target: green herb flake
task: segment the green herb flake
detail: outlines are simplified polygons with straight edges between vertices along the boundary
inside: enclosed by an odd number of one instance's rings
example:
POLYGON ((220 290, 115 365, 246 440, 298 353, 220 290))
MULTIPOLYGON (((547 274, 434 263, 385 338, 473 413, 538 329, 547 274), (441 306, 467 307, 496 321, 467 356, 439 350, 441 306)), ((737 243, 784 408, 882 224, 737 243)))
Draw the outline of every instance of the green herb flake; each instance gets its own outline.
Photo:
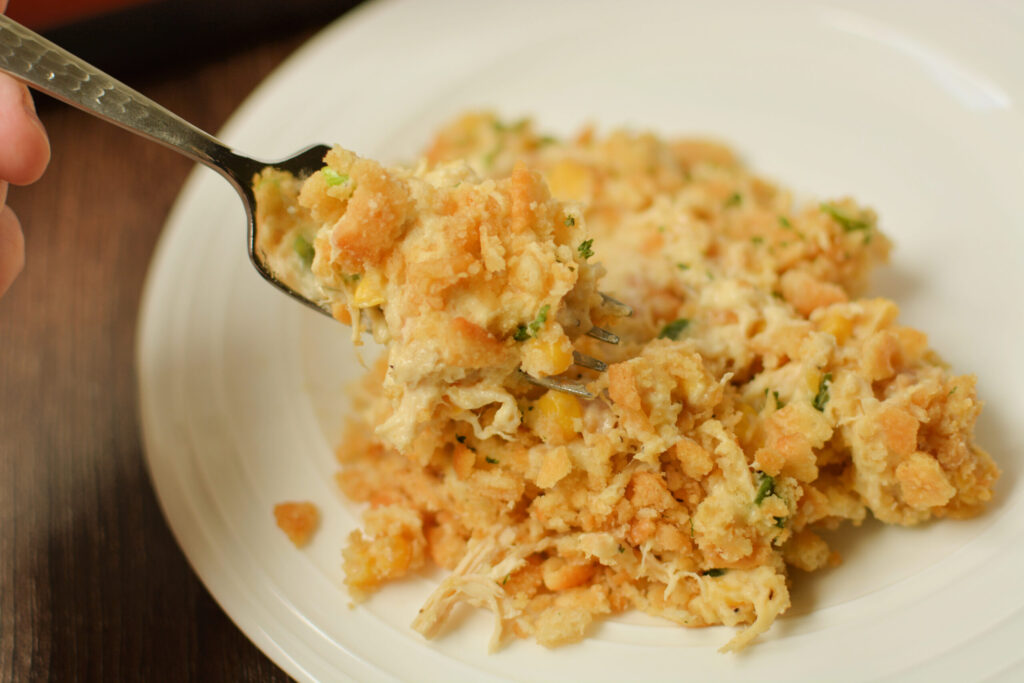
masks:
POLYGON ((727 571, 727 569, 721 568, 712 568, 701 572, 701 575, 711 577, 713 578, 723 576, 727 571))
POLYGON ((534 321, 530 323, 530 332, 534 335, 537 333, 547 320, 547 317, 550 310, 550 305, 545 304, 539 311, 537 316, 534 321))
POLYGON ((502 144, 498 143, 495 147, 485 154, 482 160, 485 168, 489 169, 492 167, 497 157, 502 150, 502 144))
POLYGON ((852 232, 872 229, 871 223, 862 219, 856 219, 844 213, 839 209, 833 205, 828 203, 821 203, 820 209, 827 214, 841 226, 845 232, 852 232))
POLYGON ((724 205, 725 208, 730 208, 742 205, 742 197, 739 192, 734 192, 725 200, 724 205))
POLYGON ((666 226, 664 225, 660 225, 657 229, 658 232, 663 234, 666 230, 666 226))
POLYGON ((680 262, 676 264, 678 269, 684 271, 689 269, 690 265, 680 262))
POLYGON ((695 534, 694 529, 693 518, 691 517, 689 518, 690 534, 690 538, 694 538, 695 534))
POLYGON ((306 269, 310 268, 315 255, 314 247, 306 238, 301 235, 296 235, 293 244, 293 249, 306 269))
POLYGON ((775 525, 777 528, 784 529, 786 526, 787 517, 774 517, 775 521, 775 525))
POLYGON ((325 181, 328 186, 337 186, 346 183, 349 179, 348 175, 339 173, 332 168, 328 167, 324 167, 321 172, 322 175, 325 181))
POLYGON ((462 435, 458 435, 457 434, 456 439, 460 444, 465 444, 466 440, 466 436, 462 435))
POLYGON ((621 554, 625 552, 625 550, 624 546, 620 545, 618 547, 618 552, 621 554))
POLYGON ((688 319, 680 318, 669 323, 664 326, 658 335, 659 339, 667 338, 676 341, 688 326, 690 322, 688 319))
POLYGON ((594 253, 592 249, 593 239, 589 239, 584 241, 579 245, 578 250, 580 256, 584 259, 589 259, 594 253))
POLYGON ((759 506, 767 496, 774 495, 774 486, 775 482, 773 477, 762 472, 758 472, 758 487, 754 499, 754 503, 759 506))
POLYGON ((780 409, 784 407, 785 404, 781 401, 778 391, 772 391, 775 401, 776 409, 780 409))
POLYGON ((490 456, 485 456, 485 461, 490 464, 498 464, 499 460, 490 456))
POLYGON ((829 385, 832 380, 832 373, 825 373, 820 381, 817 393, 812 401, 813 407, 820 412, 823 412, 825 407, 829 400, 829 385))
POLYGON ((506 574, 501 583, 503 586, 510 580, 510 574, 506 574))
POLYGON ((539 311, 537 317, 527 325, 519 325, 513 337, 517 341, 523 342, 536 335, 547 320, 548 314, 550 310, 550 305, 545 304, 539 311))
POLYGON ((575 226, 576 223, 574 215, 567 215, 564 220, 564 224, 569 227, 575 226))
POLYGON ((762 245, 764 242, 764 238, 761 236, 755 236, 751 238, 751 242, 755 245, 762 245))
POLYGON ((948 393, 948 396, 952 396, 958 389, 958 386, 954 386, 948 393))
POLYGON ((549 135, 544 135, 538 138, 537 143, 540 146, 545 146, 555 144, 559 141, 556 137, 549 135))
POLYGON ((788 230, 792 230, 792 225, 788 218, 783 215, 778 215, 778 221, 781 227, 788 230))

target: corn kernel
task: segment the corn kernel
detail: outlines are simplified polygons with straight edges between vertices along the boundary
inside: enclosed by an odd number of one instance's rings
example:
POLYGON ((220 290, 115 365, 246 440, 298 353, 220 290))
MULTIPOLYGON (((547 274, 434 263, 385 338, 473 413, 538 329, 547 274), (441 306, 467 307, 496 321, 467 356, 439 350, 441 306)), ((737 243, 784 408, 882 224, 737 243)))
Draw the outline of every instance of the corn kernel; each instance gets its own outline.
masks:
POLYGON ((838 344, 844 344, 850 337, 852 333, 853 324, 848 318, 836 312, 829 312, 819 323, 819 329, 824 332, 832 334, 835 338, 838 344))
POLYGON ((524 346, 524 356, 529 357, 531 369, 541 375, 545 376, 556 375, 566 371, 573 363, 573 356, 571 343, 566 336, 561 334, 553 338, 547 339, 532 338, 524 346))
POLYGON ((589 199, 592 191, 592 179, 588 168, 576 161, 566 159, 560 161, 554 165, 548 174, 547 180, 552 193, 557 199, 579 201, 589 199))
POLYGON ((538 413, 537 422, 538 430, 547 441, 558 443, 563 443, 572 439, 577 432, 574 420, 582 419, 582 411, 578 401, 573 395, 554 390, 548 390, 536 403, 536 409, 538 413))
POLYGON ((353 297, 353 301, 356 306, 360 308, 372 307, 383 304, 385 301, 384 293, 378 278, 370 276, 364 276, 360 280, 357 286, 353 297))
POLYGON ((822 377, 823 377, 822 373, 816 369, 808 369, 804 374, 803 380, 806 391, 812 396, 816 395, 819 389, 822 377))

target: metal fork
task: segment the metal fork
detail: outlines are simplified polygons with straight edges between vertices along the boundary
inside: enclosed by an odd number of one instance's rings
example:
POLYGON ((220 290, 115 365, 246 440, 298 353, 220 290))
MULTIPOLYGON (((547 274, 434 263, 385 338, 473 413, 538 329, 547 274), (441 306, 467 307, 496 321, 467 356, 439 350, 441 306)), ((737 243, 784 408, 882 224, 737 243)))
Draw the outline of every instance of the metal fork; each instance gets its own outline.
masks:
MULTIPOLYGON (((230 182, 242 199, 247 217, 247 249, 252 263, 263 278, 294 299, 319 312, 332 317, 329 309, 306 298, 280 280, 265 263, 257 250, 255 210, 256 204, 252 184, 253 176, 269 166, 302 178, 320 169, 329 146, 314 145, 284 159, 276 161, 259 161, 241 154, 151 100, 77 57, 5 16, 0 15, 0 70, 44 93, 139 135, 177 151, 217 172, 230 182)), ((594 396, 580 384, 549 378, 538 378, 522 373, 523 378, 535 384, 589 398, 594 396)), ((602 373, 607 367, 600 360, 574 352, 574 363, 602 373)), ((619 338, 609 331, 595 327, 586 334, 601 341, 617 345, 619 338)), ((610 312, 621 315, 631 315, 630 307, 606 296, 604 301, 610 312)))

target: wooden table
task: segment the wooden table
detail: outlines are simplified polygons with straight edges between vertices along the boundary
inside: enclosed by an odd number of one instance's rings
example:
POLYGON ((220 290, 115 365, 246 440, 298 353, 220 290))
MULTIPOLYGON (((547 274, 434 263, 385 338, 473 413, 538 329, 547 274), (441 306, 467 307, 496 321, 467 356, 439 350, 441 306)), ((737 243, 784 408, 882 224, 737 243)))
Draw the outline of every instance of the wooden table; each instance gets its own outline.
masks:
MULTIPOLYGON (((9 201, 26 229, 27 268, 0 303, 0 680, 183 681, 289 680, 229 620, 198 580, 167 529, 147 474, 140 441, 134 362, 136 321, 142 284, 162 224, 191 166, 185 158, 58 103, 44 100, 38 109, 52 142, 53 160, 44 178, 32 187, 11 189, 9 201)), ((146 94, 206 130, 217 130, 255 85, 313 32, 307 30, 175 73, 131 81, 146 94)))

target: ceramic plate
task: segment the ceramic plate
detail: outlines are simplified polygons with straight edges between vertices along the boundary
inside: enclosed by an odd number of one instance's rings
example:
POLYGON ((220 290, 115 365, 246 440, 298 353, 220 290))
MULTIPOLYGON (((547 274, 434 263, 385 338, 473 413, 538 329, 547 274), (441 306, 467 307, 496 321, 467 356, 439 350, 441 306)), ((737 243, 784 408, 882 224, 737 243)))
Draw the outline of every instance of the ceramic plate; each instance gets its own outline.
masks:
POLYGON ((333 453, 346 409, 343 386, 362 373, 345 328, 294 303, 263 282, 246 261, 243 210, 229 186, 210 171, 197 170, 182 191, 155 256, 143 300, 138 342, 141 411, 147 458, 156 491, 176 538, 206 586, 240 628, 288 673, 300 680, 755 680, 1012 680, 1021 675, 1024 632, 1024 494, 1020 486, 1024 373, 1021 255, 1024 251, 1024 116, 1024 6, 1010 2, 540 2, 385 0, 354 11, 310 42, 258 89, 222 133, 229 145, 271 159, 313 142, 339 142, 363 155, 393 162, 414 159, 437 126, 467 108, 491 108, 508 117, 532 115, 544 130, 567 135, 583 123, 651 129, 663 135, 704 134, 732 142, 759 172, 812 196, 852 195, 877 209, 896 246, 892 263, 877 274, 872 291, 900 301, 903 322, 922 328, 957 372, 976 372, 986 405, 977 434, 1005 471, 990 512, 970 522, 943 522, 906 530, 869 523, 834 540, 846 561, 836 569, 793 578, 794 607, 749 650, 738 656, 715 652, 733 633, 725 628, 689 630, 632 615, 604 622, 584 642, 554 650, 519 640, 489 655, 490 614, 468 608, 433 642, 423 639, 408 626, 441 574, 427 573, 394 585, 353 609, 341 583, 340 549, 360 512, 335 490, 333 453), (297 551, 274 525, 271 509, 277 501, 312 500, 322 509, 323 524, 309 548, 297 551))

